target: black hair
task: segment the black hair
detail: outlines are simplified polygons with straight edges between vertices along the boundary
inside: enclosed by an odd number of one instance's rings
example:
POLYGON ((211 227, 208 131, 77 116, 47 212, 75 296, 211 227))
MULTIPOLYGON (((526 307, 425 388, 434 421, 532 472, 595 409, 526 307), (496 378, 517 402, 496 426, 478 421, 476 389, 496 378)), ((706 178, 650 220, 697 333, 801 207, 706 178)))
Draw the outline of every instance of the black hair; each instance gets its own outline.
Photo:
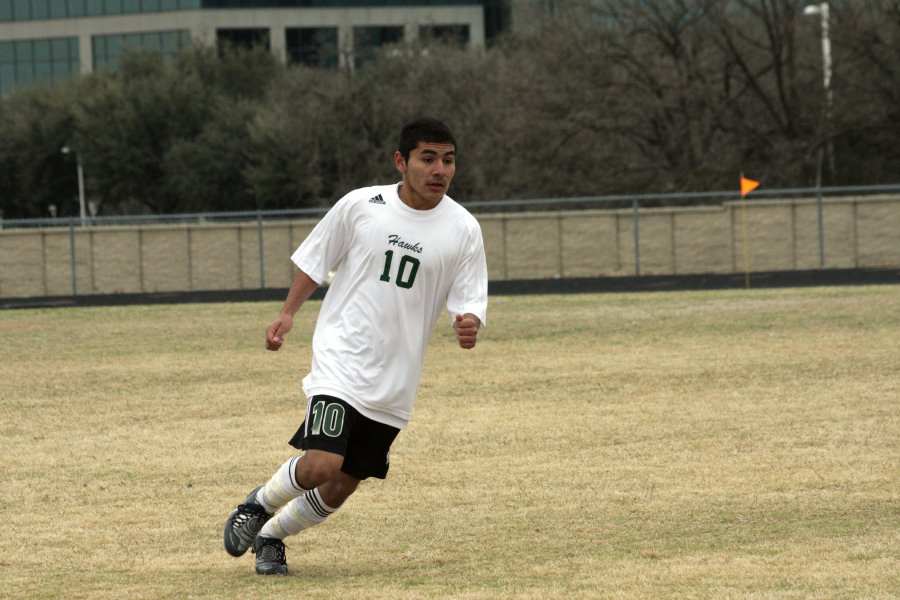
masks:
POLYGON ((424 117, 407 123, 401 131, 398 149, 405 161, 409 160, 410 152, 417 147, 420 142, 443 143, 449 143, 456 147, 456 142, 449 128, 442 122, 434 118, 424 117))

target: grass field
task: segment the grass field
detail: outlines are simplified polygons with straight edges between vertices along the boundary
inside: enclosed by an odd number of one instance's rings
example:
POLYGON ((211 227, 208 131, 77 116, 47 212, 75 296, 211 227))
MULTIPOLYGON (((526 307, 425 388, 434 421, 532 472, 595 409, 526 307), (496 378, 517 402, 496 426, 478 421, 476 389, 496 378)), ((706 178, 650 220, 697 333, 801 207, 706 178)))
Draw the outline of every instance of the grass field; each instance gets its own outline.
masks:
POLYGON ((306 373, 316 302, 303 308, 285 348, 277 354, 263 351, 263 330, 280 304, 270 303, 47 309, 0 312, 0 424, 4 455, 0 493, 4 531, 0 559, 0 595, 4 598, 430 598, 900 598, 900 286, 869 287, 491 298, 488 327, 474 352, 458 350, 442 320, 432 342, 412 424, 396 441, 388 480, 368 482, 325 524, 288 541, 289 577, 265 578, 254 575, 252 555, 233 560, 222 549, 221 529, 228 514, 253 486, 260 484, 292 453, 286 443, 302 414, 299 380, 306 373))

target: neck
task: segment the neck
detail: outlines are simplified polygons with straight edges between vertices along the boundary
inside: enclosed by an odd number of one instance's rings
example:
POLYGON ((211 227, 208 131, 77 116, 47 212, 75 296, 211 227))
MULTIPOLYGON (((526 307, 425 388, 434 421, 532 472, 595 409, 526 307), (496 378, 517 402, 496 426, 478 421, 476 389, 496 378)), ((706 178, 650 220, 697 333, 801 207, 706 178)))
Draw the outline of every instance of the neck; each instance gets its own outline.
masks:
POLYGON ((420 195, 414 193, 411 187, 401 182, 398 188, 398 195, 403 203, 414 210, 429 210, 435 207, 440 203, 441 199, 434 201, 430 201, 420 195))

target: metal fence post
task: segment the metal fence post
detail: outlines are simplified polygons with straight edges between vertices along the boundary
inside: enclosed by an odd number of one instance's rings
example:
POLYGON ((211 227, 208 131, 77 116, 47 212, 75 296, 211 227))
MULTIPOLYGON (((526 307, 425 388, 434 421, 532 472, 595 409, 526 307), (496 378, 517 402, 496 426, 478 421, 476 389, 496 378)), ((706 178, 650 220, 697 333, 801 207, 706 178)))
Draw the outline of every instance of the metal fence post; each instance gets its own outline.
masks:
POLYGON ((822 171, 824 148, 820 145, 817 152, 816 175, 817 213, 818 227, 819 257, 820 268, 824 267, 825 263, 823 211, 822 171))
POLYGON ((509 278, 508 271, 508 255, 507 232, 507 218, 504 214, 501 218, 501 233, 502 245, 503 267, 504 280, 509 278))
POLYGON ((819 253, 819 257, 820 267, 824 268, 825 264, 824 230, 823 207, 823 198, 822 189, 819 185, 817 192, 817 206, 819 253))
POLYGON ((137 229, 138 249, 138 266, 139 288, 142 292, 146 292, 144 272, 144 243, 143 228, 139 225, 137 229))
POLYGON ((74 232, 74 221, 70 219, 69 222, 69 230, 70 252, 71 265, 72 295, 76 296, 78 295, 77 288, 77 269, 76 250, 74 232))
POLYGON ((564 277, 565 275, 564 253, 563 244, 563 232, 562 215, 560 214, 557 218, 558 255, 558 265, 559 277, 564 277))
POLYGON ((640 245, 639 222, 639 200, 635 197, 632 201, 633 236, 634 240, 635 268, 635 275, 640 277, 640 245))
POLYGON ((257 221, 258 237, 259 259, 260 289, 265 289, 265 270, 264 245, 262 219, 262 214, 260 210, 257 210, 257 221))

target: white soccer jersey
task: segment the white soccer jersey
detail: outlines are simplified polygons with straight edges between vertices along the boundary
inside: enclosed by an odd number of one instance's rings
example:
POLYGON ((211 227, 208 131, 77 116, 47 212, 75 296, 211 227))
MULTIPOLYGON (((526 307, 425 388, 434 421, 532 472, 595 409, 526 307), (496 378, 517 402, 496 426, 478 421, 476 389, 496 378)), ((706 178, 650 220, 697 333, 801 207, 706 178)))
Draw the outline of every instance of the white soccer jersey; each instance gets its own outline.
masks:
POLYGON ((398 196, 398 185, 367 187, 350 192, 334 205, 292 256, 293 262, 316 282, 323 282, 331 269, 340 263, 321 308, 313 338, 313 357, 311 371, 302 382, 307 397, 319 394, 339 396, 368 418, 402 429, 408 425, 420 379, 430 334, 445 302, 452 322, 456 314, 472 313, 486 324, 487 292, 487 270, 480 225, 470 213, 446 195, 434 209, 419 211, 406 206, 398 196))

